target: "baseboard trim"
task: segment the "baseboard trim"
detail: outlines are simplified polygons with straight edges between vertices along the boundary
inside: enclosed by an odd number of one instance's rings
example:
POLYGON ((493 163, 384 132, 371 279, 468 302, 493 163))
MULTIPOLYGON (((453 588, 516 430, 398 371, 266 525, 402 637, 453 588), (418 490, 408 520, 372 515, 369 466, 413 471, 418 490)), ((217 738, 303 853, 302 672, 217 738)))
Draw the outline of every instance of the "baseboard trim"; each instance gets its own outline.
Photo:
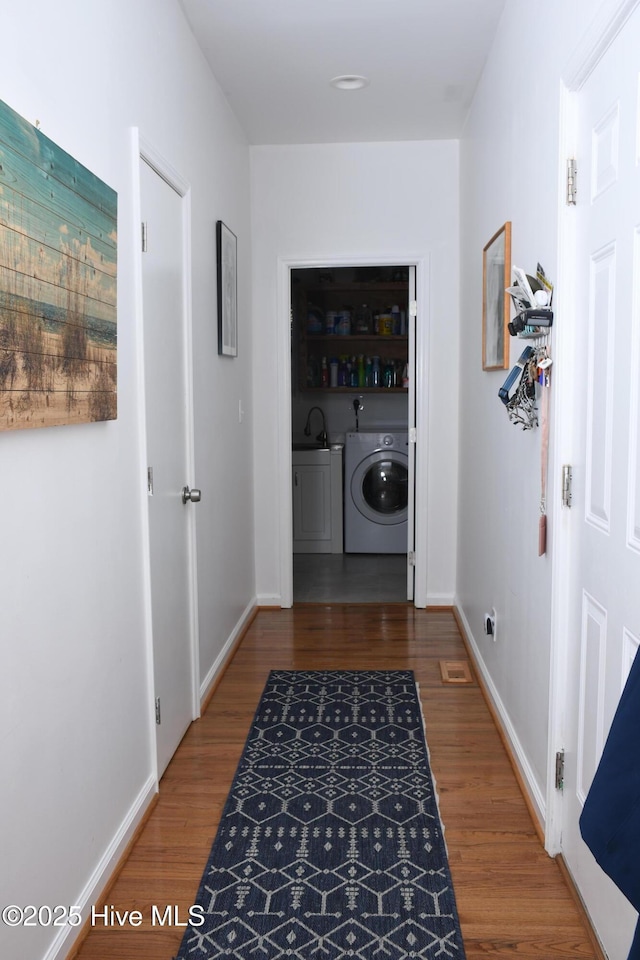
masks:
MULTIPOLYGON (((89 912, 92 905, 104 900, 115 883, 158 799, 156 779, 151 775, 98 865, 77 902, 85 922, 80 928, 68 927, 62 928, 42 960, 75 960, 83 942, 91 929, 89 912)), ((202 712, 206 708, 235 653, 259 609, 253 599, 245 609, 219 655, 201 685, 201 696, 202 712)))
POLYGON ((257 606, 261 609, 276 607, 281 608, 282 606, 282 598, 280 594, 276 595, 265 594, 257 596, 257 606))
POLYGON ((428 594, 427 597, 426 609, 436 608, 451 609, 453 608, 455 597, 451 594, 428 594))
POLYGON ((218 656, 215 660, 201 684, 200 693, 201 713, 205 710, 243 638, 258 612, 258 607, 255 597, 246 607, 218 656))
MULTIPOLYGON (((427 596, 427 601, 426 610, 439 610, 444 611, 453 609, 454 601, 454 596, 449 594, 435 594, 427 596)), ((281 597, 274 595, 260 595, 257 599, 257 610, 269 610, 275 608, 282 608, 281 597)), ((333 601, 315 601, 322 605, 333 604, 333 601)), ((415 606, 413 601, 393 601, 399 603, 411 603, 415 606)), ((306 601, 304 605, 309 605, 306 601)), ((366 601, 369 602, 378 602, 376 601, 366 601)))
POLYGON ((545 801, 507 712, 482 658, 465 615, 458 604, 454 604, 452 611, 460 632, 468 654, 474 665, 477 680, 504 746, 518 783, 537 835, 544 847, 545 801))
POLYGON ((575 903, 588 936, 595 955, 596 960, 608 960, 593 926, 583 901, 576 886, 562 854, 557 854, 554 858, 571 896, 575 903))
POLYGON ((118 877, 158 800, 156 776, 150 775, 137 797, 79 897, 75 902, 80 907, 84 922, 81 927, 68 926, 61 928, 42 960, 74 960, 78 953, 91 928, 90 907, 107 897, 118 877))

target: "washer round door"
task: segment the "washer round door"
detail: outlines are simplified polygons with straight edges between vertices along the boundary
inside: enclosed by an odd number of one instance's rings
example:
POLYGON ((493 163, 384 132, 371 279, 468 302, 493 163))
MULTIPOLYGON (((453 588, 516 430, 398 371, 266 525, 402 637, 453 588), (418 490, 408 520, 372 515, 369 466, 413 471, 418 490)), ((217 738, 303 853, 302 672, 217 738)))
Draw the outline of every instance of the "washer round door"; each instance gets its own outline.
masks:
POLYGON ((373 522, 384 525, 397 524, 407 521, 408 505, 408 456, 397 451, 377 451, 364 459, 354 471, 351 481, 351 494, 354 505, 364 517, 373 522))

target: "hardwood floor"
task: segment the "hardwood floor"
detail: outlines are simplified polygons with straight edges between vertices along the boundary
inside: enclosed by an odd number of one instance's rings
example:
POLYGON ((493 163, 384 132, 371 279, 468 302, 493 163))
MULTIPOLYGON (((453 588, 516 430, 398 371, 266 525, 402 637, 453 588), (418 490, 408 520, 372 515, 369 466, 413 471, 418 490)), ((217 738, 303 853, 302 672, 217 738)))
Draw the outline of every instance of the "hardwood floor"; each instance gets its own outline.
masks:
POLYGON ((417 610, 407 604, 371 605, 306 605, 286 610, 263 610, 257 614, 219 685, 204 716, 190 728, 162 780, 159 799, 106 901, 118 911, 140 910, 144 922, 138 927, 94 925, 77 953, 78 960, 170 960, 177 951, 184 929, 151 924, 152 906, 177 905, 182 922, 196 893, 236 765, 270 669, 413 669, 419 683, 433 771, 436 778, 457 902, 468 960, 569 960, 597 960, 589 936, 557 864, 546 855, 539 841, 501 741, 478 685, 443 684, 438 661, 467 659, 452 613, 417 610))

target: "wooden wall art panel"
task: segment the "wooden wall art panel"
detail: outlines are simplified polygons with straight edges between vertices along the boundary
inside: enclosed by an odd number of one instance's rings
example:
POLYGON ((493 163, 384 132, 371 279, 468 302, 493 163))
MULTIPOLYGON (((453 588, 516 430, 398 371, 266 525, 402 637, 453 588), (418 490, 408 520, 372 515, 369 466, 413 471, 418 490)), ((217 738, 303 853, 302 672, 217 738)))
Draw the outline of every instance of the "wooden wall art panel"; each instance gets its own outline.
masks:
POLYGON ((115 419, 117 414, 117 325, 116 302, 117 258, 117 193, 0 100, 0 431, 115 419))

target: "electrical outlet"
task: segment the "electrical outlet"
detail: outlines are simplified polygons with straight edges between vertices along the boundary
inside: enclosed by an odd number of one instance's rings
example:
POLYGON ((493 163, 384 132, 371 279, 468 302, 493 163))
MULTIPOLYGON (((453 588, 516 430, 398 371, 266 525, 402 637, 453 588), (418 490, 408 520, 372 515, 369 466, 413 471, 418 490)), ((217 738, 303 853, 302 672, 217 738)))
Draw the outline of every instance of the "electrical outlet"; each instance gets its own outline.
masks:
POLYGON ((490 612, 485 612, 483 622, 483 627, 485 635, 491 636, 494 642, 496 642, 497 636, 497 616, 495 608, 491 608, 490 612))

